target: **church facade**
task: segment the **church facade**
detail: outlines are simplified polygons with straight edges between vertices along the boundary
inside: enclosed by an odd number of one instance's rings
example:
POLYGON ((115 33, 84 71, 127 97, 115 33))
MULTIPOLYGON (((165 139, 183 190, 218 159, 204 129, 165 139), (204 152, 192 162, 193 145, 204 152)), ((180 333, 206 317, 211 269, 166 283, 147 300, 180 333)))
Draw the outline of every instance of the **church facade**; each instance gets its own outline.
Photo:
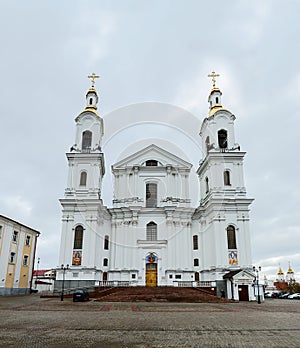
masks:
POLYGON ((75 143, 67 154, 69 174, 64 198, 60 200, 62 207, 62 229, 59 262, 66 270, 57 269, 57 285, 64 277, 68 287, 108 284, 112 285, 149 286, 206 286, 215 287, 217 295, 224 291, 228 298, 253 300, 255 296, 253 282, 252 264, 249 225, 249 207, 253 200, 247 197, 244 180, 243 163, 245 154, 236 143, 234 129, 235 115, 221 106, 221 91, 215 84, 215 76, 213 72, 213 86, 208 96, 209 112, 199 127, 204 157, 200 162, 196 172, 199 179, 200 193, 198 206, 191 206, 189 187, 190 174, 193 169, 192 164, 154 143, 142 148, 112 165, 112 172, 114 180, 114 197, 111 208, 104 206, 102 199, 102 184, 106 169, 101 144, 104 131, 103 120, 97 112, 98 97, 93 78, 91 87, 86 94, 86 108, 75 118, 76 126, 75 143))

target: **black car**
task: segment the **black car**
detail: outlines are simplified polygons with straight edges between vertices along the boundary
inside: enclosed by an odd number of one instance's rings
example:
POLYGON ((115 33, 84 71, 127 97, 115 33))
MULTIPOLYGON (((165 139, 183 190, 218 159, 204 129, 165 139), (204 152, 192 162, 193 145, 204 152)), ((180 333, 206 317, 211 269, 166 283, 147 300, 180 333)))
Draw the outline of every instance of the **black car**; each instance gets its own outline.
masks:
POLYGON ((89 295, 87 291, 85 290, 76 290, 75 292, 74 290, 73 297, 73 302, 80 301, 88 301, 89 299, 89 295))

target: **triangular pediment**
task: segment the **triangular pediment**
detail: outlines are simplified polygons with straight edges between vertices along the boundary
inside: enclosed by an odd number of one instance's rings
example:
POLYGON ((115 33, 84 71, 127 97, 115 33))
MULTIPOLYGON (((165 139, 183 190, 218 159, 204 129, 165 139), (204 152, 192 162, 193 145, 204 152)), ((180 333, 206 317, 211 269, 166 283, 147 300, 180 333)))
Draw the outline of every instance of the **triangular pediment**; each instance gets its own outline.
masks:
POLYGON ((245 270, 235 270, 237 271, 233 271, 229 272, 222 277, 225 279, 234 279, 235 281, 240 280, 238 281, 245 280, 250 280, 252 281, 255 277, 255 276, 252 272, 245 270))
POLYGON ((173 167, 180 169, 191 169, 192 164, 169 152, 157 146, 157 145, 152 144, 136 152, 129 156, 128 156, 116 163, 112 166, 114 169, 118 169, 135 166, 144 166, 147 160, 154 160, 158 162, 158 166, 166 166, 170 165, 173 167))

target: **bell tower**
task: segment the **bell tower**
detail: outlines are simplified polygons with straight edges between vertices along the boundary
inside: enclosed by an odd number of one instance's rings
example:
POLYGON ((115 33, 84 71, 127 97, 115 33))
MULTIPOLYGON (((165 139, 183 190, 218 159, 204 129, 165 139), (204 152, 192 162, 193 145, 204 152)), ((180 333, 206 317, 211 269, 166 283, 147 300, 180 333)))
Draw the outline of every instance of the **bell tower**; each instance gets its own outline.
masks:
POLYGON ((249 229, 249 206, 254 200, 247 198, 243 170, 243 161, 246 153, 241 150, 235 139, 234 124, 236 117, 229 111, 222 106, 221 100, 222 92, 216 85, 216 79, 219 75, 213 72, 207 76, 212 77, 213 85, 208 97, 209 107, 208 116, 203 120, 200 132, 202 143, 203 158, 197 171, 200 184, 200 203, 194 216, 199 221, 202 232, 199 237, 203 246, 203 270, 199 273, 203 280, 212 280, 212 274, 216 274, 220 281, 225 272, 240 269, 252 270, 249 229))
POLYGON ((96 251, 95 245, 103 245, 103 236, 96 231, 98 231, 106 211, 103 206, 101 196, 102 180, 105 173, 104 156, 101 147, 103 132, 103 120, 99 115, 97 108, 99 98, 95 86, 95 79, 100 77, 94 74, 87 77, 91 79, 91 86, 86 94, 86 107, 75 119, 76 124, 75 137, 75 143, 66 154, 68 162, 68 172, 67 187, 65 190, 64 198, 59 200, 62 206, 62 229, 60 253, 60 264, 69 264, 71 268, 82 269, 91 269, 97 272, 97 264, 101 261, 96 262, 98 255, 96 251))

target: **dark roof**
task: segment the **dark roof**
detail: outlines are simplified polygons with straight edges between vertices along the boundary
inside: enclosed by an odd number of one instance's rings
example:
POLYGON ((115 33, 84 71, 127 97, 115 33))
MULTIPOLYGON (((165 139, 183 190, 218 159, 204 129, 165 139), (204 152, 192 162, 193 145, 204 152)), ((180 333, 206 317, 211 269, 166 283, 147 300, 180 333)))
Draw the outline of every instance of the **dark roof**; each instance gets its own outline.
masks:
POLYGON ((223 279, 230 279, 235 275, 241 272, 242 271, 244 270, 241 269, 237 269, 239 270, 231 271, 227 273, 223 276, 223 279))
POLYGON ((40 232, 32 228, 21 223, 17 221, 2 215, 0 215, 0 218, 2 218, 9 221, 20 225, 26 228, 32 230, 30 231, 36 232, 39 236, 40 232))

